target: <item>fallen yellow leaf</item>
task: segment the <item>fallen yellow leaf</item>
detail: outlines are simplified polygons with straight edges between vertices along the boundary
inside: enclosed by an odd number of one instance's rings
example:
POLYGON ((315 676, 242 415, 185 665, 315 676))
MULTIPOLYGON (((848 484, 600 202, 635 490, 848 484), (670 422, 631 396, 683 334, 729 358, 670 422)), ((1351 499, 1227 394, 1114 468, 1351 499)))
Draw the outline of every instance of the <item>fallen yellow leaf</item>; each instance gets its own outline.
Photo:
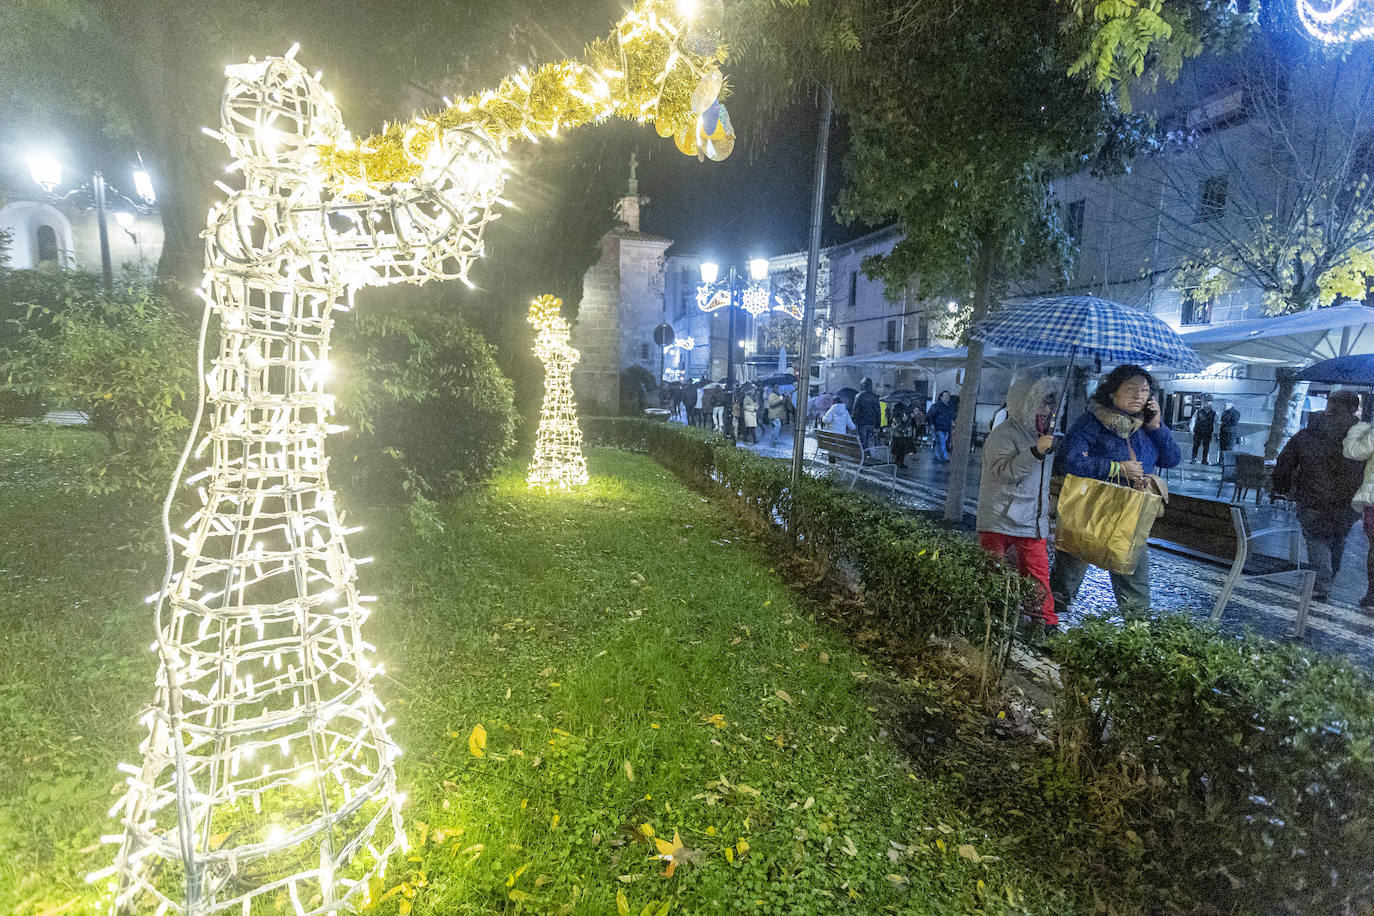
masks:
POLYGON ((780 689, 775 691, 777 696, 789 705, 793 705, 793 699, 784 691, 780 689))
POLYGON ((486 731, 482 725, 479 724, 474 726, 470 735, 468 743, 471 754, 476 757, 484 757, 487 740, 487 735, 486 731))
POLYGON ((976 864, 982 863, 982 857, 971 844, 962 844, 956 848, 958 855, 976 864))
POLYGON ((630 909, 628 901, 623 891, 618 889, 616 895, 617 913, 621 916, 630 916, 630 909))

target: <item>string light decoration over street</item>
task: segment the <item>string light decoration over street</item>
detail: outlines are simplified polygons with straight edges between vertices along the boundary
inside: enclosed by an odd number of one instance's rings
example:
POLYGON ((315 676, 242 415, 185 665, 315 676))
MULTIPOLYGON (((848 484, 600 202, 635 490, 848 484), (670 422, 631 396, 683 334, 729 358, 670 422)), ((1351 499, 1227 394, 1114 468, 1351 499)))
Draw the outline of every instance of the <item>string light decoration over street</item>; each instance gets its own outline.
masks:
POLYGON ((319 80, 288 54, 229 67, 216 138, 227 145, 243 186, 217 185, 227 196, 208 213, 199 410, 162 513, 169 557, 162 587, 154 596, 159 667, 138 766, 124 764, 125 790, 110 812, 121 831, 103 838, 119 847, 113 865, 89 877, 106 884, 113 910, 198 915, 288 907, 297 916, 333 913, 367 901, 371 877, 383 875, 389 857, 406 846, 394 768, 399 753, 373 682, 383 670, 361 633, 372 599, 360 593, 346 525, 328 481, 324 447, 334 403, 326 387, 333 311, 349 307, 357 287, 467 278, 507 176, 503 155, 511 141, 540 139, 612 115, 679 130, 698 129, 724 83, 715 67, 724 59, 717 27, 681 21, 663 0, 641 0, 608 38, 591 46, 585 61, 554 63, 503 82, 501 88, 362 143, 349 139, 339 111, 319 80), (192 452, 209 466, 186 481, 197 486, 201 505, 178 535, 169 526, 172 500, 192 452), (207 367, 204 352, 211 317, 219 319, 219 351, 207 367), (209 432, 197 441, 205 406, 212 414, 209 432))
POLYGON ((586 460, 582 450, 583 437, 578 424, 572 381, 572 371, 580 356, 579 351, 569 345, 570 327, 561 314, 562 300, 545 294, 531 302, 528 320, 536 329, 535 354, 545 367, 545 392, 536 437, 534 455, 526 477, 529 486, 566 490, 586 483, 588 479, 586 460))
POLYGON ((1300 20, 1311 35, 1326 43, 1332 44, 1358 42, 1374 38, 1374 0, 1297 0, 1297 10, 1300 20))

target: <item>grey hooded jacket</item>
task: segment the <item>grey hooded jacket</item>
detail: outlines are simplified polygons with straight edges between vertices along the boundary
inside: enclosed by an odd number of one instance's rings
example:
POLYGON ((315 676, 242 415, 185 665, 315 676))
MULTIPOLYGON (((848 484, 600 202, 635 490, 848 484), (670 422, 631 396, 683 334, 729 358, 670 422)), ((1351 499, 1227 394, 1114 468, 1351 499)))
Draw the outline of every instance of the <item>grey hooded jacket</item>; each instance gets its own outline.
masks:
POLYGON ((1007 394, 1008 419, 990 432, 982 450, 982 469, 977 516, 977 530, 1028 538, 1046 538, 1049 532, 1049 493, 1052 471, 1051 460, 1038 458, 1032 450, 1040 437, 1035 426, 1036 411, 1048 396, 1058 396, 1062 382, 1054 378, 1045 378, 1033 383, 1017 382, 1007 394))

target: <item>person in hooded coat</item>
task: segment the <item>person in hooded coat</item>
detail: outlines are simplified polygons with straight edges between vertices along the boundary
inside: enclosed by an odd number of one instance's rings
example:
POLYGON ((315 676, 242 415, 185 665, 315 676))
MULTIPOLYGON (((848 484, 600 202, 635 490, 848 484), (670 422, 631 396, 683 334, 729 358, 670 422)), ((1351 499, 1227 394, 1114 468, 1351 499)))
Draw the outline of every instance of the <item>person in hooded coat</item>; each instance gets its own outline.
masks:
POLYGON ((1312 597, 1323 601, 1328 599, 1334 577, 1339 573, 1346 540, 1358 516, 1351 504, 1363 481, 1364 463, 1345 457, 1343 450, 1345 438, 1358 421, 1359 397, 1354 391, 1342 390, 1330 395, 1327 410, 1312 416, 1307 427, 1295 434, 1279 454, 1272 478, 1273 493, 1291 496, 1297 503, 1297 513, 1306 543, 1309 563, 1317 575, 1312 597))
POLYGON ((1020 574, 1033 579, 1039 586, 1039 606, 1032 618, 1048 628, 1059 625, 1050 584, 1047 546, 1052 468, 1048 455, 1054 451, 1054 418, 1062 386, 1061 380, 1046 378, 1037 381, 1017 380, 1007 394, 1007 418, 989 433, 982 451, 982 472, 976 525, 981 546, 1001 562, 1011 552, 1020 574))

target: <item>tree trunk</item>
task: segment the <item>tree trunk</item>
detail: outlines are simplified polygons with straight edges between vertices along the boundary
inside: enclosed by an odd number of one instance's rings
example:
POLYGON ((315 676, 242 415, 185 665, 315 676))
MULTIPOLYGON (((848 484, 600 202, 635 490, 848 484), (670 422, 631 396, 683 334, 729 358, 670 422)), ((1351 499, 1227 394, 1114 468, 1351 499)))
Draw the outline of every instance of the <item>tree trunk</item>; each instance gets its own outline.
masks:
POLYGON ((1301 407, 1308 391, 1309 383, 1296 381, 1297 369, 1285 367, 1276 370, 1278 384, 1272 421, 1265 447, 1265 458, 1272 460, 1276 458, 1284 443, 1298 431, 1301 418, 1301 407))
MULTIPOLYGON (((976 419, 976 410, 984 352, 983 342, 969 340, 963 385, 960 390, 960 403, 950 447, 949 482, 944 514, 947 521, 956 522, 962 521, 969 458, 976 419)), ((981 243, 977 268, 976 289, 971 320, 975 325, 986 317, 990 309, 992 279, 996 260, 991 242, 984 238, 981 243)))

